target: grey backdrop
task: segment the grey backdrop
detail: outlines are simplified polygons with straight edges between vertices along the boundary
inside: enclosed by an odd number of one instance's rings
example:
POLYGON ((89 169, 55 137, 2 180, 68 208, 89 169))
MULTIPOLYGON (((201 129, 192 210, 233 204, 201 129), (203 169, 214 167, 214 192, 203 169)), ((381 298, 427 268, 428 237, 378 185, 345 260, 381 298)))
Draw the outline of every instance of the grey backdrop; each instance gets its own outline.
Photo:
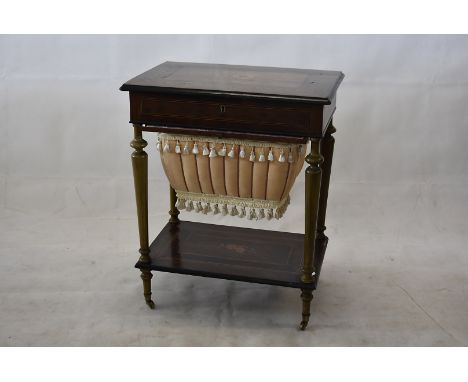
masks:
MULTIPOLYGON (((468 36, 199 36, 0 36, 0 277, 0 344, 21 345, 73 344, 164 345, 180 344, 375 345, 443 345, 468 344, 468 309, 463 304, 468 284, 468 264, 466 254, 468 187, 468 36), (335 121, 337 142, 332 176, 328 230, 332 239, 325 263, 322 284, 316 294, 311 321, 314 333, 298 334, 293 330, 300 317, 299 294, 294 290, 169 275, 155 276, 155 296, 161 310, 149 313, 143 305, 139 275, 131 268, 137 257, 137 237, 128 143, 132 139, 127 94, 117 91, 122 82, 166 60, 341 70, 346 76, 339 91, 335 121)), ((167 184, 154 149, 154 136, 148 134, 151 178, 150 205, 151 237, 161 229, 167 216, 167 184)), ((291 209, 280 222, 245 222, 238 219, 182 214, 185 219, 302 232, 302 177, 293 189, 291 209)))

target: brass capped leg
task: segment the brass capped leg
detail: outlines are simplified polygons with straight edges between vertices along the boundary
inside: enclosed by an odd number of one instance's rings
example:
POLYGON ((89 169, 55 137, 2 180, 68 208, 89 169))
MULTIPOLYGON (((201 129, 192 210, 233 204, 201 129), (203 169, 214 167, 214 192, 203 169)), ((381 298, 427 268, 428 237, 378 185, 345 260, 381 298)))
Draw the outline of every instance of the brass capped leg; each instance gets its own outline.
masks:
POLYGON ((305 330, 308 324, 310 315, 310 308, 311 302, 313 298, 312 291, 307 289, 300 289, 302 290, 301 297, 303 304, 302 316, 302 320, 299 326, 300 331, 301 330, 305 330))
POLYGON ((333 122, 331 122, 322 141, 321 148, 321 153, 324 157, 324 161, 322 165, 322 173, 319 206, 317 229, 317 238, 321 240, 326 240, 325 230, 326 230, 325 222, 327 205, 328 194, 334 147, 335 139, 332 134, 336 133, 336 129, 333 125, 333 122))
POLYGON ((320 145, 321 141, 318 139, 311 139, 311 153, 306 156, 305 160, 309 165, 305 171, 305 221, 304 244, 304 251, 303 272, 300 280, 305 283, 315 283, 315 249, 316 235, 319 206, 319 201, 322 171, 321 166, 323 158, 320 152, 320 145))
MULTIPOLYGON (((148 233, 148 163, 147 154, 144 150, 148 143, 142 138, 142 130, 140 125, 134 125, 134 138, 131 143, 131 147, 135 149, 131 156, 133 170, 138 220, 140 247, 139 251, 140 255, 139 261, 145 263, 150 263, 148 233)), ((146 303, 153 310, 155 305, 151 298, 151 280, 153 276, 149 270, 141 270, 141 278, 143 281, 144 295, 146 303)))
MULTIPOLYGON (((310 154, 306 156, 305 160, 309 165, 305 171, 305 221, 304 244, 304 255, 301 279, 302 283, 310 284, 312 288, 316 282, 316 274, 315 267, 316 263, 315 254, 317 227, 322 170, 321 166, 323 162, 323 158, 320 151, 321 139, 311 139, 311 150, 310 154)), ((302 289, 301 297, 303 302, 302 319, 299 327, 302 331, 307 327, 310 315, 310 305, 312 298, 312 289, 302 289)))
POLYGON ((146 304, 151 308, 149 309, 154 309, 155 305, 151 298, 152 293, 151 292, 151 280, 153 276, 151 272, 152 271, 145 270, 141 270, 141 279, 143 280, 144 296, 146 304))
POLYGON ((134 125, 134 139, 132 140, 130 145, 134 150, 131 156, 133 170, 136 201, 138 220, 140 247, 140 257, 139 261, 149 263, 150 261, 149 253, 148 226, 148 163, 147 154, 144 150, 148 143, 143 139, 142 134, 141 126, 137 125, 134 125))

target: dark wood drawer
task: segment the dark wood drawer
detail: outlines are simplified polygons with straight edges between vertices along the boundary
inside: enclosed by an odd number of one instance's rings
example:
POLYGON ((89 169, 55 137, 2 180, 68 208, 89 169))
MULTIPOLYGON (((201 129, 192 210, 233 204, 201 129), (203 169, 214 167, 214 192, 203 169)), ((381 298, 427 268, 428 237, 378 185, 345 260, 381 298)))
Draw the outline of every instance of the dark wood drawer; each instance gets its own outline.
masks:
POLYGON ((318 137, 322 135, 324 126, 330 117, 330 106, 303 104, 298 103, 290 104, 283 102, 279 102, 224 98, 209 98, 149 93, 136 93, 130 92, 131 114, 131 122, 153 125, 208 129, 229 131, 250 132, 311 137, 318 137))

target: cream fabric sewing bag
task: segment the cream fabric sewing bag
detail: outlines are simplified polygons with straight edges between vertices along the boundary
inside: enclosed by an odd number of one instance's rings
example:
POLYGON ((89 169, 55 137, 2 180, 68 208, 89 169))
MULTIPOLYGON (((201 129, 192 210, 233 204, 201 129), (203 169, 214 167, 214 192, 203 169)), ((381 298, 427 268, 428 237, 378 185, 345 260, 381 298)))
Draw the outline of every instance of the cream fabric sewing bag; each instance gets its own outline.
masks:
POLYGON ((289 203, 289 193, 297 176, 303 167, 306 149, 306 144, 293 144, 208 137, 181 135, 159 134, 157 148, 160 153, 163 167, 171 185, 177 193, 177 208, 189 211, 237 216, 255 219, 282 217, 289 203))

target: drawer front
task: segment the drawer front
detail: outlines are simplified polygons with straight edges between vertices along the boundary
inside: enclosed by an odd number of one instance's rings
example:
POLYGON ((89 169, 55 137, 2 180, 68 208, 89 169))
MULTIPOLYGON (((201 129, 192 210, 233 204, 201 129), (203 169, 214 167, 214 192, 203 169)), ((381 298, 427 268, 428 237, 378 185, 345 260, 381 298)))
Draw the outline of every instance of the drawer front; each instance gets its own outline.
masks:
POLYGON ((177 126, 189 128, 195 128, 238 131, 305 136, 316 134, 321 135, 322 119, 322 106, 318 107, 260 103, 246 100, 218 99, 206 99, 139 93, 131 93, 131 122, 167 126, 177 126))

